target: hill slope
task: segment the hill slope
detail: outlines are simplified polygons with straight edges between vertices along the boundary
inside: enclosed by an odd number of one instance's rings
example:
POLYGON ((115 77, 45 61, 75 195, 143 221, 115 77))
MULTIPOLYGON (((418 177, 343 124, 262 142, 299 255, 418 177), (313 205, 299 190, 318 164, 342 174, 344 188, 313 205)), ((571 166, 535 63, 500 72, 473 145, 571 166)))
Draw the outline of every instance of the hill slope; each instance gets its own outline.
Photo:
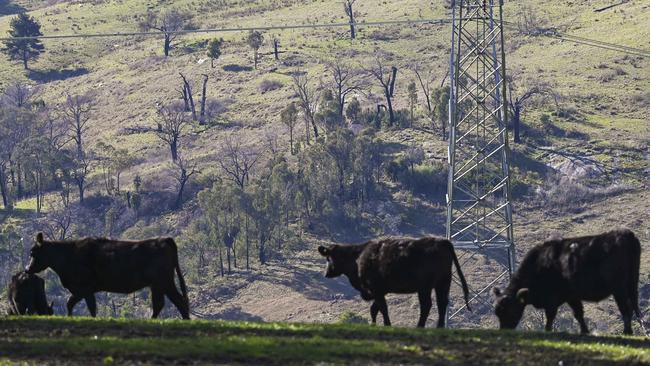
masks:
MULTIPOLYGON (((98 38, 79 40, 45 40, 47 51, 27 72, 4 58, 0 62, 0 89, 19 79, 40 87, 39 97, 52 107, 63 102, 66 94, 93 92, 98 102, 89 122, 89 147, 105 141, 137 154, 137 163, 124 172, 122 180, 129 183, 139 174, 152 197, 147 204, 161 209, 138 219, 127 215, 122 229, 111 235, 130 238, 158 235, 182 236, 200 214, 195 193, 224 178, 219 163, 224 142, 234 135, 247 144, 266 147, 276 139, 292 167, 300 163, 287 153, 288 137, 278 112, 296 98, 291 86, 291 73, 306 71, 317 82, 327 82, 324 62, 339 58, 358 68, 369 65, 380 50, 400 70, 396 90, 396 108, 407 108, 407 84, 415 79, 408 66, 423 62, 431 70, 436 86, 443 81, 448 61, 450 25, 421 24, 409 26, 361 27, 358 40, 350 41, 343 28, 267 32, 259 70, 252 69, 252 53, 240 32, 179 36, 170 58, 162 57, 162 40, 152 37, 98 38), (173 194, 176 185, 169 172, 169 150, 151 133, 129 133, 129 127, 155 127, 156 108, 179 98, 181 86, 180 72, 187 76, 196 92, 205 73, 210 77, 206 93, 225 107, 209 126, 192 125, 181 143, 186 155, 198 163, 201 173, 191 186, 187 203, 182 210, 167 210, 163 194, 173 194), (216 68, 211 69, 201 42, 223 36, 226 42, 216 68), (272 37, 280 38, 282 54, 279 63, 270 56, 272 37), (279 81, 278 89, 262 92, 260 86, 263 81, 279 81)), ((524 144, 513 147, 513 175, 524 191, 515 203, 515 235, 520 259, 527 249, 552 234, 581 235, 621 226, 634 228, 644 245, 641 292, 643 309, 650 307, 650 273, 649 171, 650 60, 542 37, 524 36, 509 28, 507 33, 509 73, 520 75, 522 88, 535 79, 548 83, 560 96, 559 105, 540 99, 524 108, 524 144), (585 176, 580 171, 585 166, 593 170, 585 176), (545 193, 563 188, 556 196, 545 193)), ((294 248, 266 266, 254 264, 251 271, 235 270, 234 276, 218 277, 216 248, 211 248, 207 273, 193 267, 197 253, 188 241, 181 241, 184 268, 189 278, 193 308, 206 318, 312 321, 333 321, 346 310, 366 315, 367 305, 359 300, 344 281, 329 282, 321 277, 322 262, 313 251, 317 244, 351 242, 388 234, 419 235, 444 233, 444 184, 432 194, 417 194, 383 176, 382 195, 375 198, 361 220, 367 230, 348 233, 343 226, 327 231, 317 228, 296 239, 294 248), (381 210, 391 213, 380 217, 381 210)), ((44 34, 72 34, 133 31, 148 9, 158 11, 178 7, 191 13, 194 26, 205 28, 290 24, 308 24, 346 21, 339 1, 206 0, 158 1, 118 0, 50 1, 0 1, 0 29, 3 35, 15 10, 25 9, 42 23, 44 34)), ((650 8, 644 1, 632 1, 598 14, 592 11, 610 3, 604 0, 576 2, 527 0, 506 3, 506 18, 514 22, 527 7, 542 19, 542 24, 566 33, 644 49, 650 48, 650 8)), ((423 147, 426 165, 446 162, 446 143, 426 127, 420 106, 420 126, 378 130, 378 138, 386 148, 387 161, 405 155, 411 146, 423 147)), ((393 1, 365 0, 357 2, 358 21, 446 18, 443 1, 405 0, 393 1)), ((0 211, 0 226, 17 227, 27 248, 36 229, 35 198, 28 197, 17 203, 21 211, 0 211)), ((612 301, 586 308, 596 331, 618 331, 621 323, 612 301)), ((414 298, 392 297, 390 305, 398 325, 413 325, 414 298)), ((70 235, 104 235, 106 212, 81 218, 89 229, 76 228, 70 235)), ((489 259, 480 258, 467 263, 467 277, 479 279, 489 267, 489 259)), ((100 168, 90 176, 89 194, 104 197, 100 168)), ((362 99, 363 108, 375 108, 382 92, 374 85, 362 99)), ((48 285, 61 310, 66 296, 50 273, 48 285)), ((138 294, 132 315, 147 316, 147 294, 138 294)), ((51 212, 59 194, 50 191, 43 216, 51 212)), ((104 315, 111 314, 111 297, 99 299, 104 315)), ((482 326, 494 325, 494 318, 483 313, 482 326)), ((561 329, 572 329, 571 316, 565 315, 561 329)), ((530 316, 530 327, 539 327, 539 319, 530 316)), ((3 268, 5 275, 21 266, 18 260, 13 268, 3 268)))

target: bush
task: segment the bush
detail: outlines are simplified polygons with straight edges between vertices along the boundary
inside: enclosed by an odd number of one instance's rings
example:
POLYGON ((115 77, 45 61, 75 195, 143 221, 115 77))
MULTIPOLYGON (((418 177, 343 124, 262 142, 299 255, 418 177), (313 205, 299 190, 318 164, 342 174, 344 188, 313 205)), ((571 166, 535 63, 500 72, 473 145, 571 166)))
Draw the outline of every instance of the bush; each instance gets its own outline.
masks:
POLYGON ((260 84, 258 88, 259 92, 263 94, 267 92, 279 89, 283 87, 285 85, 281 82, 276 80, 272 80, 264 79, 260 84))
POLYGON ((580 206, 607 197, 616 195, 631 189, 631 187, 623 184, 615 184, 605 187, 590 187, 578 182, 563 179, 561 180, 554 180, 547 183, 545 187, 539 187, 536 192, 537 200, 544 207, 558 211, 567 212, 579 211, 580 206))
POLYGON ((362 316, 350 311, 349 311, 342 313, 339 317, 337 321, 338 324, 368 324, 368 320, 362 316))

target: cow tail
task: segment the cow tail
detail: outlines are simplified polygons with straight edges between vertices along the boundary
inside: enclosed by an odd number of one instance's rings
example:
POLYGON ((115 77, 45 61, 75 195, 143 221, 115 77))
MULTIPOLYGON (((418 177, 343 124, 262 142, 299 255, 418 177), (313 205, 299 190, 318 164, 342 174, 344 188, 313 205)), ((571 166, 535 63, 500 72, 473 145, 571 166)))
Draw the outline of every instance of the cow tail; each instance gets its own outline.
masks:
POLYGON ((635 312, 638 318, 641 319, 641 312, 639 306, 639 295, 638 291, 640 272, 641 245, 637 237, 630 231, 631 240, 633 244, 632 246, 633 250, 632 249, 633 254, 631 259, 632 261, 631 265, 632 271, 632 280, 630 284, 631 288, 631 299, 633 306, 635 312))
POLYGON ((178 256, 178 250, 175 242, 171 237, 170 240, 175 253, 175 270, 178 277, 182 295, 185 302, 188 314, 190 310, 189 305, 189 300, 188 293, 185 281, 180 266, 178 256))
POLYGON ((459 278, 461 282, 462 288, 467 309, 471 311, 471 309, 469 303, 469 291, 468 286, 466 280, 462 271, 456 254, 454 249, 453 244, 450 243, 450 248, 452 255, 453 261, 456 267, 459 278))

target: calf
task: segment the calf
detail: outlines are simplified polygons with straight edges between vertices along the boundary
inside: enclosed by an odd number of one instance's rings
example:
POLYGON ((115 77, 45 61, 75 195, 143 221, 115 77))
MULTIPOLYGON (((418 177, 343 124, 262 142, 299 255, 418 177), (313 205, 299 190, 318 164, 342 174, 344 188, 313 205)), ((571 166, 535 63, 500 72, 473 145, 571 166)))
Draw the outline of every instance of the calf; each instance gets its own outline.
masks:
POLYGON ((53 315, 53 303, 48 306, 45 291, 44 280, 35 275, 24 272, 20 272, 12 277, 8 290, 9 310, 9 315, 53 315))
POLYGON ((582 301, 598 302, 612 294, 623 317, 625 334, 632 334, 631 319, 633 311, 640 317, 638 302, 638 289, 641 247, 639 241, 630 230, 617 230, 597 235, 547 241, 529 250, 505 291, 501 292, 498 288, 493 289, 496 297, 495 310, 501 328, 515 328, 521 319, 525 306, 529 304, 546 311, 546 330, 551 331, 558 307, 567 302, 580 325, 581 333, 589 333, 584 318, 582 301))
POLYGON ((424 327, 432 306, 431 293, 435 289, 439 317, 437 326, 440 328, 445 326, 445 316, 449 299, 449 292, 452 279, 452 262, 455 264, 462 286, 466 303, 469 309, 467 285, 451 242, 441 238, 428 237, 420 239, 388 239, 373 241, 360 245, 342 245, 320 246, 318 250, 322 256, 326 257, 328 262, 325 276, 331 278, 343 275, 347 276, 352 286, 360 292, 362 298, 367 301, 373 300, 370 310, 373 325, 379 311, 383 315, 384 325, 390 325, 385 295, 389 293, 418 293, 420 305, 420 316, 417 326, 424 327))
POLYGON ((102 291, 120 293, 130 293, 150 286, 153 311, 153 318, 157 318, 164 305, 165 294, 178 309, 184 319, 189 319, 189 305, 186 286, 179 264, 176 244, 172 238, 161 238, 138 241, 116 241, 103 238, 89 238, 73 241, 45 241, 40 232, 36 238, 36 243, 31 249, 30 254, 31 260, 25 272, 35 273, 51 268, 59 275, 62 285, 72 293, 67 303, 67 315, 72 315, 73 307, 84 298, 92 317, 96 317, 96 303, 94 293, 102 291), (178 275, 182 295, 178 292, 174 280, 174 272, 178 275))

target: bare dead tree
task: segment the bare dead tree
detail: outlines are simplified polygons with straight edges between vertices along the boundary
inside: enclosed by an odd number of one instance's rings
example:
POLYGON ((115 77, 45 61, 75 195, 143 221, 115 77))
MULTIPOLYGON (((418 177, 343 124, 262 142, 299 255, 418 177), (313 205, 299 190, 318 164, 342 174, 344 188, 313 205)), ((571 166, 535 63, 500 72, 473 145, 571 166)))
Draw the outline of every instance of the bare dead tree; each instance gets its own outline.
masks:
MULTIPOLYGON (((425 97, 423 101, 427 111, 427 115, 430 120, 432 129, 435 130, 436 114, 436 110, 438 107, 438 103, 433 100, 434 95, 433 84, 435 79, 430 69, 425 71, 421 65, 414 65, 412 68, 420 86, 420 88, 425 97)), ((446 120, 441 118, 441 134, 444 140, 446 137, 446 120)), ((448 73, 447 71, 440 84, 440 89, 444 86, 448 73)))
POLYGON ((310 126, 313 128, 314 138, 318 138, 319 134, 315 119, 317 109, 320 99, 320 94, 316 87, 312 85, 309 77, 306 72, 297 71, 292 74, 293 84, 293 91, 297 94, 299 99, 298 104, 303 113, 303 117, 305 122, 306 132, 306 143, 310 144, 310 126))
POLYGON ((173 103, 168 106, 160 108, 157 113, 157 127, 155 131, 158 137, 169 146, 171 153, 172 161, 176 161, 178 157, 178 151, 180 144, 180 140, 185 126, 188 122, 187 117, 182 106, 177 103, 173 103))
POLYGON ((197 116, 191 86, 186 77, 181 73, 179 73, 183 81, 183 93, 185 100, 185 104, 186 110, 192 112, 192 118, 195 122, 197 120, 197 116), (186 108, 189 107, 189 110, 186 108))
POLYGON ((87 188, 87 179, 90 172, 92 168, 91 165, 93 161, 93 157, 88 154, 83 154, 82 156, 78 156, 73 160, 72 165, 70 172, 70 176, 76 185, 78 189, 79 197, 79 203, 83 205, 85 192, 87 188))
POLYGON ((88 127, 88 122, 95 107, 95 98, 91 93, 80 95, 72 95, 68 94, 65 103, 61 106, 60 111, 68 127, 68 131, 71 138, 76 143, 77 151, 77 158, 82 160, 84 153, 84 143, 83 141, 84 135, 88 127))
POLYGON ((387 105, 386 107, 389 114, 389 124, 392 126, 395 122, 395 116, 393 106, 394 87, 397 73, 397 68, 393 66, 394 67, 389 68, 385 66, 381 56, 377 56, 374 67, 365 70, 368 74, 376 80, 382 89, 387 105))
POLYGON ((345 0, 343 3, 345 12, 349 19, 351 40, 356 38, 355 23, 355 19, 354 15, 353 6, 356 1, 357 0, 345 0))
POLYGON ((170 9, 161 13, 149 11, 140 23, 140 29, 144 31, 156 30, 164 34, 164 54, 167 58, 171 49, 172 43, 178 36, 177 32, 183 30, 189 22, 190 18, 188 14, 177 9, 170 9))
POLYGON ((177 198, 175 204, 175 208, 178 209, 182 207, 183 201, 183 196, 184 190, 191 177, 199 172, 197 169, 196 163, 189 160, 185 158, 179 154, 173 164, 175 171, 174 179, 176 180, 177 184, 177 198))
POLYGON ((74 211, 73 213, 74 208, 71 206, 64 206, 63 208, 52 210, 48 213, 45 219, 42 223, 42 229, 46 236, 55 240, 66 240, 73 221, 74 211))
POLYGON ((239 186, 243 190, 245 186, 249 181, 252 170, 261 156, 261 151, 253 146, 244 146, 240 138, 229 136, 226 140, 220 155, 219 164, 229 179, 239 186))
POLYGON ((205 123, 206 100, 207 98, 207 86, 208 80, 209 78, 207 74, 203 74, 202 76, 204 77, 203 82, 201 101, 200 112, 200 122, 201 124, 205 123))
POLYGON ((342 63, 338 60, 328 64, 327 67, 332 77, 332 88, 334 91, 338 106, 339 116, 343 119, 346 99, 349 95, 355 93, 362 93, 366 85, 359 71, 349 66, 342 63))
POLYGON ((508 104, 513 131, 513 139, 516 144, 521 142, 520 132, 521 130, 521 113, 526 102, 530 99, 536 96, 540 96, 544 98, 553 98, 556 106, 559 104, 559 95, 555 92, 550 84, 544 81, 537 79, 529 80, 527 87, 518 86, 519 79, 521 78, 520 73, 515 72, 507 77, 508 93, 508 104))
POLYGON ((29 108, 31 102, 35 96, 39 93, 40 89, 38 86, 32 86, 26 83, 18 81, 9 85, 4 91, 0 99, 3 105, 16 108, 29 108))

